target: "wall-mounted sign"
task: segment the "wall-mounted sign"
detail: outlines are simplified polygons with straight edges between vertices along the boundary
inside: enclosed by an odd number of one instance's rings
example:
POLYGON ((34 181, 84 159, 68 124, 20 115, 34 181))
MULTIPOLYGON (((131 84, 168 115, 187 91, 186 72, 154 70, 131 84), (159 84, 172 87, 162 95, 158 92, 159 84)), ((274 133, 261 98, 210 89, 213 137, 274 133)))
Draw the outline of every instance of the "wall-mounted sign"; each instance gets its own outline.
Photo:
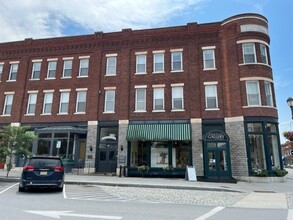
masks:
POLYGON ((57 141, 56 144, 56 148, 59 149, 61 148, 61 141, 57 141))
POLYGON ((210 131, 205 135, 204 140, 207 141, 228 141, 229 139, 228 135, 222 131, 218 130, 214 130, 210 131))

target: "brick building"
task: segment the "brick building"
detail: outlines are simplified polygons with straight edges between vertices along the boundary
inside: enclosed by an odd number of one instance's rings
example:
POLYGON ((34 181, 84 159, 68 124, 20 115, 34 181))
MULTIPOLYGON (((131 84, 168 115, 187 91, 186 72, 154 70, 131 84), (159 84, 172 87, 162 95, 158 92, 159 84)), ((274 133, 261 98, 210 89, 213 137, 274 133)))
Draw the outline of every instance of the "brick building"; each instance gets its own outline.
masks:
MULTIPOLYGON (((257 14, 240 14, 219 22, 202 24, 192 23, 182 26, 141 30, 124 29, 120 32, 108 33, 99 32, 89 35, 44 39, 27 39, 23 41, 0 44, 0 97, 1 125, 29 125, 38 137, 31 150, 35 154, 61 155, 67 162, 68 168, 84 168, 90 172, 118 172, 121 165, 126 167, 129 176, 139 175, 138 166, 144 165, 150 167, 148 175, 156 176, 167 175, 184 176, 186 166, 195 166, 197 176, 209 180, 224 180, 249 178, 256 169, 265 169, 273 176, 273 169, 282 169, 278 124, 278 120, 269 50, 270 41, 267 18, 257 14)), ((18 157, 16 164, 21 165, 23 159, 18 157)))

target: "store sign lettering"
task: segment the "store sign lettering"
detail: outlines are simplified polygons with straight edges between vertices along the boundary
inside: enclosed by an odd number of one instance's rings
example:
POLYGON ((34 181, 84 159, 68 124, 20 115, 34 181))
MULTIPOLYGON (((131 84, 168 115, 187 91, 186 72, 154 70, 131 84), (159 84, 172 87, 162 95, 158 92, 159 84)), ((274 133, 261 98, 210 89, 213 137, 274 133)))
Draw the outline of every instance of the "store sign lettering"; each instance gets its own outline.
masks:
POLYGON ((206 139, 221 140, 225 139, 225 136, 221 133, 209 133, 208 135, 207 133, 206 139))

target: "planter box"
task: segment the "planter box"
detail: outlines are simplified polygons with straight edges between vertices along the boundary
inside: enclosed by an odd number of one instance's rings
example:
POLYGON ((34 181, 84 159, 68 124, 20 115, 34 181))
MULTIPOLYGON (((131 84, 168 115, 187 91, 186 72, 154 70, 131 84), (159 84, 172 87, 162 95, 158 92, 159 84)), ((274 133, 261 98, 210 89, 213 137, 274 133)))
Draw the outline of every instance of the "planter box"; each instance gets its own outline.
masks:
POLYGON ((280 177, 264 177, 248 176, 249 177, 237 176, 239 177, 234 177, 238 180, 248 182, 262 183, 277 182, 286 182, 286 176, 280 177))

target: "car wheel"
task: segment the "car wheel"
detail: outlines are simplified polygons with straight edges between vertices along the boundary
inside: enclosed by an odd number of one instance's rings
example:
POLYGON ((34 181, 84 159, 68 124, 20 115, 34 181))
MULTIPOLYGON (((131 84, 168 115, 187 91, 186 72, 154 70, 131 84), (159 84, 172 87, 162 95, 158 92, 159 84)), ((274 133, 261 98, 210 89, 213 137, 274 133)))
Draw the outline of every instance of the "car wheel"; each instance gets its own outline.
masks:
POLYGON ((59 192, 63 192, 63 186, 59 188, 56 190, 59 192))
POLYGON ((24 187, 20 187, 20 185, 18 191, 21 192, 25 192, 25 188, 24 187))

